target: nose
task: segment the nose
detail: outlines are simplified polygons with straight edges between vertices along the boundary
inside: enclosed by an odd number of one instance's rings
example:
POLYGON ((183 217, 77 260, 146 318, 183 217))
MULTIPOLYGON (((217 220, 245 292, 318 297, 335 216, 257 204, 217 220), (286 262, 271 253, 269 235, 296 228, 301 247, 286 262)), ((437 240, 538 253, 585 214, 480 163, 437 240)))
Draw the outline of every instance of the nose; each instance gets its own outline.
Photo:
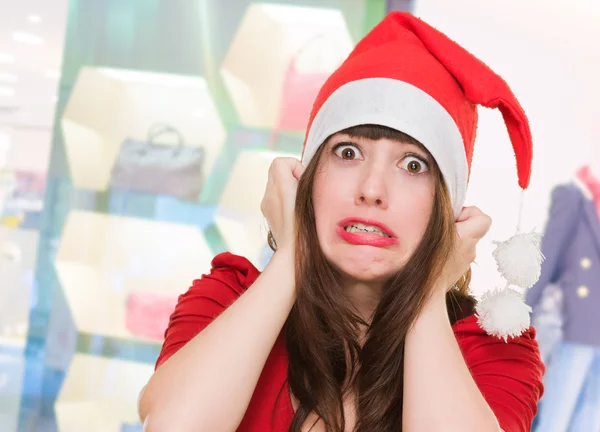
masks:
POLYGON ((374 166, 365 167, 364 175, 359 181, 356 198, 356 205, 362 205, 375 206, 383 210, 387 209, 388 205, 388 197, 385 174, 382 170, 374 166))

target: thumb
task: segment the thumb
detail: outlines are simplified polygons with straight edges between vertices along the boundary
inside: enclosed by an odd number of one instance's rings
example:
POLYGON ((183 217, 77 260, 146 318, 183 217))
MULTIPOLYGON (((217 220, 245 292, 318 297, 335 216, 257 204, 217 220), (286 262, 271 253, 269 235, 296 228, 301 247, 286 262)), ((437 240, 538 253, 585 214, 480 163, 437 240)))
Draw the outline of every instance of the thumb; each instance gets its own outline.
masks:
POLYGON ((305 169, 303 165, 300 161, 296 160, 292 170, 292 174, 296 180, 299 180, 300 176, 301 176, 305 169))
POLYGON ((479 211, 476 207, 472 206, 467 206, 469 207, 463 207, 463 208, 459 214, 455 222, 458 223, 463 222, 476 215, 479 211))
POLYGON ((476 208, 465 220, 456 223, 457 233, 462 239, 467 237, 480 239, 487 234, 491 226, 491 218, 476 208))

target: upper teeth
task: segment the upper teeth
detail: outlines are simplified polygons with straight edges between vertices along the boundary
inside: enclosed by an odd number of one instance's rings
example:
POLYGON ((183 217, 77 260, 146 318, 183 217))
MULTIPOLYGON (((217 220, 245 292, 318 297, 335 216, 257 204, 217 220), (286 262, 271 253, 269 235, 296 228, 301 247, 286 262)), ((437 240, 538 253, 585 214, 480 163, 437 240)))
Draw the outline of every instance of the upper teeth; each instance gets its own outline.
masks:
POLYGON ((373 226, 356 223, 358 224, 353 224, 344 228, 348 232, 368 232, 376 234, 385 237, 390 237, 390 236, 386 234, 378 228, 373 226))

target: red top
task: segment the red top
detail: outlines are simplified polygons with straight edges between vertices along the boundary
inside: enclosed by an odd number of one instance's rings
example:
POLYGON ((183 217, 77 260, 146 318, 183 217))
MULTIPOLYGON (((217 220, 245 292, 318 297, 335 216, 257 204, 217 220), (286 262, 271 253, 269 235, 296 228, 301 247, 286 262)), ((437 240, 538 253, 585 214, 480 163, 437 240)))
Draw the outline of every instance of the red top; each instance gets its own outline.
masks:
MULTIPOLYGON (((543 392, 542 379, 544 368, 535 339, 535 331, 532 327, 520 337, 505 342, 497 338, 487 335, 478 325, 475 317, 472 315, 453 324, 454 333, 467 364, 477 385, 495 414, 503 430, 507 432, 529 432, 537 409, 537 404, 543 392)), ((210 273, 195 281, 190 289, 180 297, 165 334, 165 341, 155 367, 160 365, 202 330, 217 316, 240 296, 257 278, 260 273, 246 258, 223 252, 213 259, 210 273)), ((270 430, 271 416, 274 420, 274 432, 287 431, 294 413, 286 381, 288 363, 284 340, 281 334, 269 355, 244 417, 237 430, 241 432, 265 432, 270 430)))

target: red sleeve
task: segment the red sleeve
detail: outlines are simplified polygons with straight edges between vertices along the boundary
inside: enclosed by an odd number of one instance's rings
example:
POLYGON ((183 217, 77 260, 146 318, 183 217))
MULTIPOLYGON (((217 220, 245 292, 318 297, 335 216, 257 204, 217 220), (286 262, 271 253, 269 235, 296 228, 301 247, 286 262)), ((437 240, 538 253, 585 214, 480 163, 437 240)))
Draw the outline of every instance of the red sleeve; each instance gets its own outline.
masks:
POLYGON ((489 335, 478 326, 476 317, 472 316, 457 322, 454 327, 456 337, 468 367, 479 389, 495 414, 504 432, 529 432, 537 410, 538 402, 543 392, 542 380, 545 369, 540 357, 538 345, 535 339, 535 331, 533 327, 519 337, 506 341, 489 335))
POLYGON ((170 317, 169 323, 165 333, 165 339, 155 366, 157 368, 213 321, 218 315, 230 305, 255 281, 259 274, 258 270, 245 258, 229 253, 223 253, 218 255, 212 260, 210 273, 194 281, 188 291, 180 296, 174 311, 170 317))

